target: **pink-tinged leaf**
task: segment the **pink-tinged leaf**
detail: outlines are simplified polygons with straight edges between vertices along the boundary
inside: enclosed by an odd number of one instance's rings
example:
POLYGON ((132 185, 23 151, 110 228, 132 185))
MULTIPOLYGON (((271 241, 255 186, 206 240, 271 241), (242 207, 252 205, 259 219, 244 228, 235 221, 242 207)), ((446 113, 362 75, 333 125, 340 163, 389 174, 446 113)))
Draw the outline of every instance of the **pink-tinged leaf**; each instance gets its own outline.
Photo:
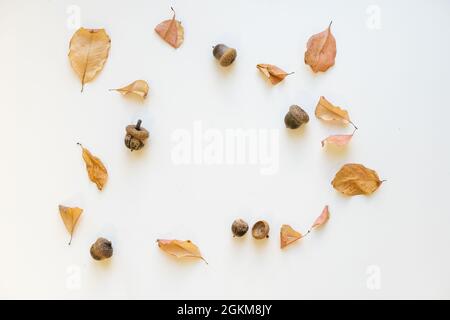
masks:
POLYGON ((326 205, 323 210, 320 216, 316 219, 311 228, 314 228, 319 227, 323 225, 328 221, 329 217, 329 212, 328 205, 326 205))
POLYGON ((352 138, 354 134, 355 130, 352 134, 340 135, 332 135, 321 141, 322 147, 326 146, 324 145, 327 144, 332 144, 338 146, 344 146, 348 144, 352 138))

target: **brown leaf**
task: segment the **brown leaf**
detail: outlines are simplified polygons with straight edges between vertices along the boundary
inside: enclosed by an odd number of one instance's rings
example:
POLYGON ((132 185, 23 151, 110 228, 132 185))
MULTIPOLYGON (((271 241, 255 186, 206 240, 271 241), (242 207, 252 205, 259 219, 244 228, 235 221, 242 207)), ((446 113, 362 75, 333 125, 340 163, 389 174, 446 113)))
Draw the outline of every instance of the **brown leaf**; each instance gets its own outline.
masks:
POLYGON ((59 211, 62 219, 66 228, 70 235, 70 238, 69 245, 71 244, 72 240, 73 233, 76 225, 83 211, 83 209, 76 207, 70 208, 72 207, 67 207, 60 205, 59 206, 59 211))
POLYGON ((124 95, 131 93, 139 96, 143 98, 144 99, 146 98, 149 90, 149 87, 146 81, 142 80, 137 80, 124 87, 116 89, 110 89, 116 91, 117 91, 124 95))
POLYGON ((352 134, 340 135, 332 135, 321 141, 322 147, 324 147, 326 143, 328 144, 332 144, 338 146, 344 146, 348 144, 352 138, 356 130, 357 129, 355 129, 352 134))
POLYGON ((362 194, 367 195, 371 194, 378 189, 382 182, 375 171, 367 168, 360 164, 345 164, 337 173, 335 177, 332 182, 333 187, 337 190, 344 194, 349 196, 358 195, 362 194))
POLYGON ((157 32, 160 37, 173 47, 176 48, 180 47, 184 40, 184 29, 179 20, 175 20, 175 12, 172 7, 173 15, 172 19, 166 20, 162 22, 155 27, 155 31, 157 32))
POLYGON ((292 243, 302 238, 302 234, 296 231, 291 227, 288 225, 283 224, 281 228, 280 233, 280 244, 281 248, 283 248, 292 243))
POLYGON ((274 86, 275 85, 282 81, 287 76, 294 73, 288 73, 284 71, 276 66, 268 64, 258 64, 257 67, 271 82, 274 86))
POLYGON ((106 29, 91 29, 79 28, 74 34, 70 42, 70 46, 69 57, 72 67, 79 77, 82 85, 81 91, 83 91, 84 85, 94 79, 97 74, 101 71, 108 57, 111 41, 105 30, 106 29))
POLYGON ((323 210, 320 216, 316 219, 311 228, 314 228, 319 227, 323 225, 328 221, 329 217, 329 210, 328 205, 326 205, 323 210))
POLYGON ((160 248, 167 253, 174 256, 178 258, 189 257, 197 258, 201 259, 207 263, 205 259, 202 256, 198 247, 193 243, 189 240, 184 241, 180 240, 164 240, 158 239, 157 241, 159 248, 160 248))
POLYGON ((317 118, 326 121, 332 121, 344 123, 350 123, 356 128, 357 128, 350 119, 347 111, 337 106, 335 106, 325 98, 326 97, 321 96, 315 110, 315 114, 317 118))
POLYGON ((82 149, 82 156, 85 162, 88 175, 91 181, 94 182, 99 190, 102 190, 106 183, 108 178, 108 175, 106 167, 103 164, 100 159, 92 155, 89 150, 85 148, 79 143, 78 144, 82 149))
POLYGON ((307 45, 307 50, 304 57, 305 63, 309 65, 315 73, 320 71, 325 72, 329 68, 334 65, 337 50, 336 49, 336 41, 331 31, 331 22, 329 27, 324 31, 314 35, 308 40, 307 45))

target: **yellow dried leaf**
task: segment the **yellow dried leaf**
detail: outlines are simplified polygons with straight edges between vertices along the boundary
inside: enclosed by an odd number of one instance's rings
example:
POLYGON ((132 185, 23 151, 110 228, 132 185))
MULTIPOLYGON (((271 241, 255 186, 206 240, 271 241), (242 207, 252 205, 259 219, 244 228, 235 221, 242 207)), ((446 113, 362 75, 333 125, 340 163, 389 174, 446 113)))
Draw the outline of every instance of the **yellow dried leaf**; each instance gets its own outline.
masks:
POLYGON ((146 81, 142 80, 137 80, 124 87, 116 89, 110 89, 116 91, 117 91, 124 95, 131 93, 139 96, 143 98, 144 99, 146 98, 149 90, 149 87, 146 81))
POLYGON ((337 190, 344 194, 349 196, 358 195, 362 194, 367 195, 371 194, 378 189, 382 182, 375 171, 367 168, 360 164, 345 164, 337 173, 335 177, 332 182, 333 187, 337 190))
POLYGON ((207 263, 205 259, 202 256, 198 247, 193 243, 189 240, 184 241, 180 240, 166 240, 158 239, 157 242, 159 247, 165 252, 178 258, 189 257, 197 258, 201 259, 207 263))
POLYGON ((271 82, 274 86, 275 85, 282 81, 287 76, 294 73, 288 73, 281 69, 276 66, 268 64, 258 64, 257 67, 271 82))
POLYGON ((77 74, 81 81, 82 86, 81 90, 83 92, 84 84, 92 81, 95 77, 102 69, 108 57, 111 41, 105 30, 106 29, 91 29, 79 28, 74 34, 70 42, 69 57, 72 67, 77 74))
POLYGON ((90 180, 96 184, 98 189, 102 190, 106 183, 108 178, 108 175, 106 167, 103 164, 100 159, 92 155, 89 150, 85 148, 80 144, 78 142, 82 149, 82 155, 84 162, 85 160, 86 167, 88 174, 90 180))
POLYGON ((66 228, 70 235, 70 238, 69 245, 71 244, 72 240, 73 233, 76 225, 83 211, 83 209, 76 207, 70 208, 72 207, 67 207, 60 205, 59 206, 59 211, 62 219, 66 228))
POLYGON ((325 121, 333 121, 345 123, 351 123, 356 129, 356 127, 350 119, 347 111, 337 106, 335 106, 325 98, 326 97, 321 96, 315 110, 316 117, 325 121))
POLYGON ((331 31, 331 22, 329 26, 326 30, 312 36, 310 38, 307 43, 307 50, 305 53, 304 59, 305 63, 309 65, 314 72, 318 72, 320 71, 325 72, 329 68, 334 65, 337 50, 336 47, 336 41, 331 31))
POLYGON ((311 228, 314 228, 319 227, 323 225, 328 221, 329 217, 329 210, 328 205, 326 205, 323 210, 320 216, 316 219, 311 228))
POLYGON ((280 233, 280 244, 281 248, 283 248, 292 243, 302 238, 302 234, 296 231, 291 227, 288 225, 283 224, 281 228, 280 233))
POLYGON ((162 22, 155 27, 155 30, 160 37, 169 44, 173 47, 176 48, 180 47, 184 40, 184 29, 179 20, 175 20, 176 13, 172 7, 173 15, 172 19, 166 20, 162 22))

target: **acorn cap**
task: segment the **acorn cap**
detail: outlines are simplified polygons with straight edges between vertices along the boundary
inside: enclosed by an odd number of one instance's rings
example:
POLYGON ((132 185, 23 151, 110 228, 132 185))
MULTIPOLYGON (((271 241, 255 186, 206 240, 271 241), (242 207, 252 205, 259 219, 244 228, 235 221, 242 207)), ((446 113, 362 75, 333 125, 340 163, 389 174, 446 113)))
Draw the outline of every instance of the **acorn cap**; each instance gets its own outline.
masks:
POLYGON ((149 133, 145 128, 141 127, 138 129, 137 130, 136 125, 128 125, 126 128, 126 133, 139 140, 144 140, 148 138, 149 137, 149 133))
POLYGON ((270 230, 269 225, 266 221, 262 220, 256 222, 253 227, 252 230, 252 234, 255 239, 261 239, 268 238, 269 236, 269 232, 270 230))
POLYGON ((223 66, 228 66, 232 64, 232 63, 235 59, 237 55, 237 51, 233 48, 228 48, 223 54, 219 60, 220 65, 223 66))

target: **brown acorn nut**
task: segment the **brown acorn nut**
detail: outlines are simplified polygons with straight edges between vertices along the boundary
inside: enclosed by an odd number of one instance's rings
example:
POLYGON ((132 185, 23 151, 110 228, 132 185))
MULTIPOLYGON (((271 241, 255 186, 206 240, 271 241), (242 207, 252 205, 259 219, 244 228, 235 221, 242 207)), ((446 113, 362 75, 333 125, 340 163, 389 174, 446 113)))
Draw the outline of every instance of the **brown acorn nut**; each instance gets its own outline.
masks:
POLYGON ((309 122, 309 117, 308 115, 303 109, 296 105, 292 105, 289 109, 289 111, 286 115, 284 121, 286 125, 286 127, 291 129, 295 129, 299 128, 302 124, 309 122))
POLYGON ((231 229, 234 237, 241 237, 245 235, 249 228, 248 224, 243 220, 241 219, 236 219, 233 223, 231 229))
POLYGON ((145 128, 141 127, 142 120, 138 120, 137 124, 135 125, 128 125, 126 128, 125 145, 132 151, 141 149, 144 145, 145 140, 149 137, 149 133, 145 128))
POLYGON ((255 239, 261 239, 268 238, 269 236, 269 232, 270 230, 269 225, 266 221, 262 220, 255 223, 252 229, 252 234, 255 239))
POLYGON ((235 59, 237 55, 237 51, 233 48, 229 48, 229 47, 223 44, 217 44, 217 45, 213 47, 213 54, 216 59, 219 60, 220 65, 225 67, 231 65, 235 59))
POLYGON ((98 238, 95 243, 91 246, 90 251, 90 253, 93 259, 98 260, 98 261, 110 258, 113 254, 113 252, 112 243, 108 240, 104 238, 98 238))

